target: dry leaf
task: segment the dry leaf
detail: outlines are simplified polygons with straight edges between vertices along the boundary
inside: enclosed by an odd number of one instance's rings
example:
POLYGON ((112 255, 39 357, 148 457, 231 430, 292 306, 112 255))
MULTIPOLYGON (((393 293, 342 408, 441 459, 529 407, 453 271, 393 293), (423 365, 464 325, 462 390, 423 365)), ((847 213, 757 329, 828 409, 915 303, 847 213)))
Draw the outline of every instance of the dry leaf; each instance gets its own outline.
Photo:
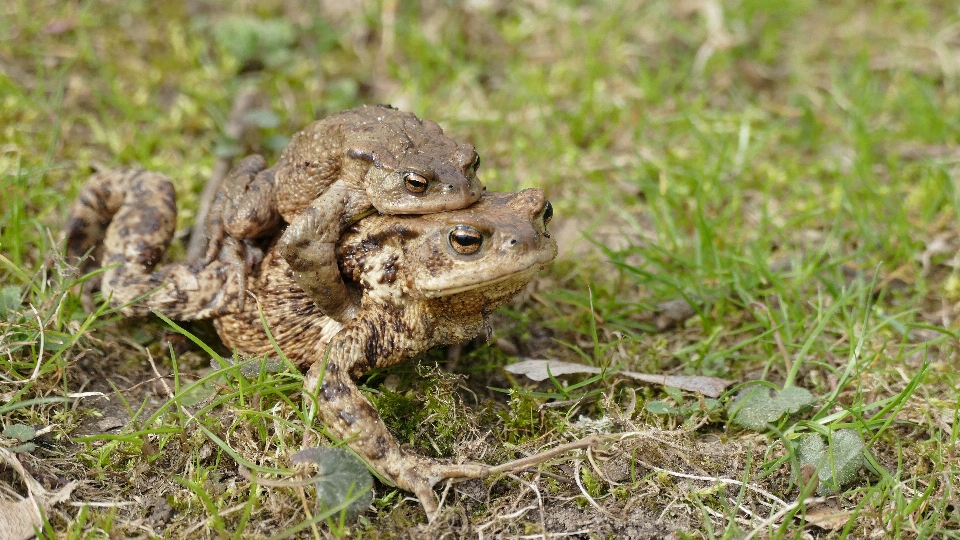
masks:
MULTIPOLYGON (((707 376, 682 376, 646 374, 627 371, 618 371, 617 374, 624 375, 646 383, 678 388, 686 391, 697 392, 709 397, 718 397, 733 381, 707 376)), ((524 375, 533 380, 540 381, 547 379, 551 375, 555 377, 570 374, 597 374, 601 372, 601 368, 554 360, 540 360, 527 359, 504 367, 507 371, 515 374, 524 375)))
POLYGON ((803 516, 807 523, 826 530, 836 531, 844 527, 850 519, 852 513, 839 510, 830 504, 826 504, 807 508, 803 516))
POLYGON ((12 468, 21 478, 27 488, 28 494, 27 498, 17 501, 6 499, 0 499, 0 540, 26 540, 34 536, 35 527, 42 527, 42 520, 39 508, 43 507, 45 511, 51 506, 67 499, 77 483, 71 482, 63 488, 55 492, 48 492, 33 478, 26 472, 16 455, 0 447, 0 462, 12 468))

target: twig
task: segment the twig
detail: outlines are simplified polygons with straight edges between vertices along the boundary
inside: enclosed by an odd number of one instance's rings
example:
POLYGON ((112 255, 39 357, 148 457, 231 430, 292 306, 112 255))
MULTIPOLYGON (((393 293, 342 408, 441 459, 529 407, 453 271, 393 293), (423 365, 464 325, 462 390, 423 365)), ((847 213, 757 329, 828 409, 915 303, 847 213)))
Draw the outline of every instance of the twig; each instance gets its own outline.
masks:
POLYGON ((480 525, 477 529, 478 537, 482 540, 485 538, 484 534, 484 530, 498 522, 507 520, 522 516, 527 512, 531 510, 536 510, 536 506, 531 505, 520 509, 510 514, 494 516, 492 520, 480 525))
POLYGON ((449 492, 452 485, 452 479, 447 479, 443 490, 441 494, 437 508, 436 515, 439 516, 440 512, 444 506, 446 498, 449 492))
POLYGON ((511 474, 509 476, 516 481, 523 484, 535 494, 538 503, 541 531, 541 535, 531 537, 534 538, 542 538, 542 540, 549 540, 550 536, 547 530, 546 524, 545 513, 542 496, 536 483, 538 481, 539 473, 530 483, 515 475, 511 474))
MULTIPOLYGON (((174 401, 178 398, 175 393, 167 383, 166 378, 159 371, 150 351, 146 349, 149 363, 154 373, 166 392, 170 401, 174 401)), ((186 415, 191 420, 196 420, 195 414, 193 414, 178 402, 177 405, 180 411, 186 415)))
POLYGON ((552 479, 556 481, 561 482, 572 485, 575 483, 572 479, 546 471, 538 471, 538 475, 552 479))
POLYGON ((514 472, 543 462, 553 457, 566 451, 588 447, 603 441, 601 437, 597 435, 592 435, 581 440, 561 445, 554 448, 537 454, 512 461, 487 469, 486 476, 508 472, 514 472))
MULTIPOLYGON (((192 538, 194 532, 207 525, 213 520, 213 517, 211 516, 195 524, 183 532, 180 537, 183 538, 192 538)), ((221 517, 231 514, 237 511, 242 510, 247 503, 242 503, 229 508, 218 510, 218 515, 221 517)))
POLYGON ((610 480, 598 465, 594 459, 592 451, 592 447, 588 447, 586 453, 585 453, 587 460, 596 474, 606 482, 611 485, 620 485, 616 482, 610 480))
POLYGON ((666 505, 657 518, 656 523, 662 522, 667 513, 670 509, 679 499, 681 495, 677 495, 666 505))
MULTIPOLYGON (((302 486, 298 486, 300 487, 296 487, 296 491, 299 497, 305 514, 308 520, 312 522, 313 521, 313 517, 308 500, 307 499, 306 494, 302 486)), ((314 538, 320 538, 316 523, 311 523, 311 528, 314 538)))
POLYGON ((146 350, 148 358, 148 361, 153 371, 157 378, 154 380, 159 380, 164 389, 167 394, 168 398, 172 400, 175 398, 175 394, 166 381, 164 376, 160 373, 150 351, 146 350))
POLYGON ((587 500, 589 504, 595 508, 599 512, 609 518, 615 520, 621 520, 621 518, 612 514, 599 505, 593 497, 588 493, 580 479, 580 470, 583 463, 579 460, 575 461, 574 474, 574 478, 582 496, 587 500))
MULTIPOLYGON (((223 180, 229 172, 233 161, 232 157, 218 157, 215 163, 210 177, 206 183, 200 197, 197 213, 188 245, 186 259, 191 262, 200 259, 206 252, 208 240, 206 223, 210 208, 223 180)), ((250 125, 245 119, 247 112, 254 107, 259 94, 252 88, 248 88, 241 91, 234 99, 229 117, 224 129, 224 135, 229 139, 240 140, 250 125)))

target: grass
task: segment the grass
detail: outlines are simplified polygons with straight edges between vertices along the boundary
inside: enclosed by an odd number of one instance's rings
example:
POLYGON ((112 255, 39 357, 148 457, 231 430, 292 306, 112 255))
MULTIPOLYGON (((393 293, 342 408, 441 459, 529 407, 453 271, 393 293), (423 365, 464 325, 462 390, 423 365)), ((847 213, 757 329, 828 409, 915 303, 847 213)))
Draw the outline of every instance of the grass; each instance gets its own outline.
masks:
MULTIPOLYGON (((48 489, 83 479, 70 501, 137 504, 52 507, 42 538, 159 537, 257 538, 277 535, 381 537, 459 534, 507 537, 583 530, 587 537, 658 537, 675 530, 690 538, 777 537, 864 538, 878 531, 891 538, 960 537, 957 442, 960 431, 957 361, 960 225, 960 11, 942 2, 730 2, 723 5, 666 2, 372 3, 341 11, 311 3, 12 2, 0 6, 0 325, 0 422, 49 428, 21 458, 48 489), (588 456, 574 454, 531 472, 453 487, 446 501, 455 508, 429 529, 417 504, 381 484, 373 505, 354 527, 303 524, 314 511, 297 490, 262 488, 236 473, 240 462, 262 475, 285 469, 313 421, 299 394, 300 375, 289 369, 248 378, 210 370, 210 355, 160 320, 128 321, 105 309, 89 314, 81 306, 57 244, 68 206, 93 166, 138 165, 165 173, 177 184, 181 230, 191 226, 199 192, 218 155, 260 152, 274 160, 290 135, 319 116, 366 102, 386 102, 439 122, 452 137, 474 143, 483 158, 481 178, 491 190, 544 187, 553 205, 561 254, 530 295, 497 314, 493 346, 468 347, 451 368, 467 380, 408 365, 362 380, 386 410, 396 411, 398 433, 424 453, 500 462, 581 437, 601 425, 622 436, 588 456), (561 359, 647 372, 725 377, 738 383, 711 409, 694 394, 637 385, 610 375, 579 388, 576 380, 534 385, 499 369, 518 356, 561 359), (801 441, 815 433, 828 444, 848 429, 864 444, 863 461, 848 482, 820 494, 801 489, 801 441), (754 430, 736 423, 734 395, 759 381, 808 390, 812 400, 754 430), (254 135, 235 142, 222 135, 233 97, 247 85, 263 94, 254 135), (428 411, 429 430, 401 423, 409 410, 428 411), (670 301, 685 301, 693 314, 673 320, 663 309, 670 301), (151 360, 170 386, 156 382, 151 360)), ((187 328, 216 349, 209 327, 187 328)), ((3 483, 23 489, 7 469, 0 469, 3 483)), ((24 442, 5 436, 6 448, 24 442)))

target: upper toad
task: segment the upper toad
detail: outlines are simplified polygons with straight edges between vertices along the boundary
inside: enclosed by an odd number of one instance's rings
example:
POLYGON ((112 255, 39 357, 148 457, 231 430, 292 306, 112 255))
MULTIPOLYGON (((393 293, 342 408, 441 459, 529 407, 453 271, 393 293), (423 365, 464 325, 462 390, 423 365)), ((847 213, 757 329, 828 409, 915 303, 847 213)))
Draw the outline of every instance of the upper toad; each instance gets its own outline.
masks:
POLYGON ((438 124, 386 106, 368 105, 337 113, 313 123, 293 137, 275 165, 267 169, 263 158, 256 155, 246 158, 227 176, 212 208, 209 224, 211 241, 205 262, 213 262, 225 244, 229 259, 241 273, 257 261, 245 248, 251 239, 270 234, 283 221, 290 224, 281 237, 279 252, 294 268, 296 282, 313 298, 323 314, 344 323, 356 314, 359 306, 336 270, 334 248, 343 229, 373 211, 383 214, 423 214, 463 208, 478 200, 483 189, 476 175, 480 159, 472 146, 446 138, 438 124))

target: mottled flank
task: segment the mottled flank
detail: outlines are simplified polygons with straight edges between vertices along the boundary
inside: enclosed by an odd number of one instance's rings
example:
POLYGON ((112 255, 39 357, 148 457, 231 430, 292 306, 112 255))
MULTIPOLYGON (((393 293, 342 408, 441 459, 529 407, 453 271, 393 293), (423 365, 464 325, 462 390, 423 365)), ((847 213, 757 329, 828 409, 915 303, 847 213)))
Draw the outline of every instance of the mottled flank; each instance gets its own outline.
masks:
POLYGON ((245 240, 271 235, 281 222, 289 223, 279 248, 282 255, 298 270, 295 279, 326 315, 344 323, 356 315, 359 306, 336 270, 334 248, 344 229, 373 210, 385 214, 418 214, 463 208, 479 199, 483 190, 475 174, 480 160, 472 146, 448 139, 436 123, 386 106, 361 106, 314 122, 293 137, 276 164, 269 169, 261 156, 246 157, 228 176, 216 198, 209 222, 210 244, 205 261, 210 263, 225 251, 224 259, 240 269, 247 258, 245 240))

